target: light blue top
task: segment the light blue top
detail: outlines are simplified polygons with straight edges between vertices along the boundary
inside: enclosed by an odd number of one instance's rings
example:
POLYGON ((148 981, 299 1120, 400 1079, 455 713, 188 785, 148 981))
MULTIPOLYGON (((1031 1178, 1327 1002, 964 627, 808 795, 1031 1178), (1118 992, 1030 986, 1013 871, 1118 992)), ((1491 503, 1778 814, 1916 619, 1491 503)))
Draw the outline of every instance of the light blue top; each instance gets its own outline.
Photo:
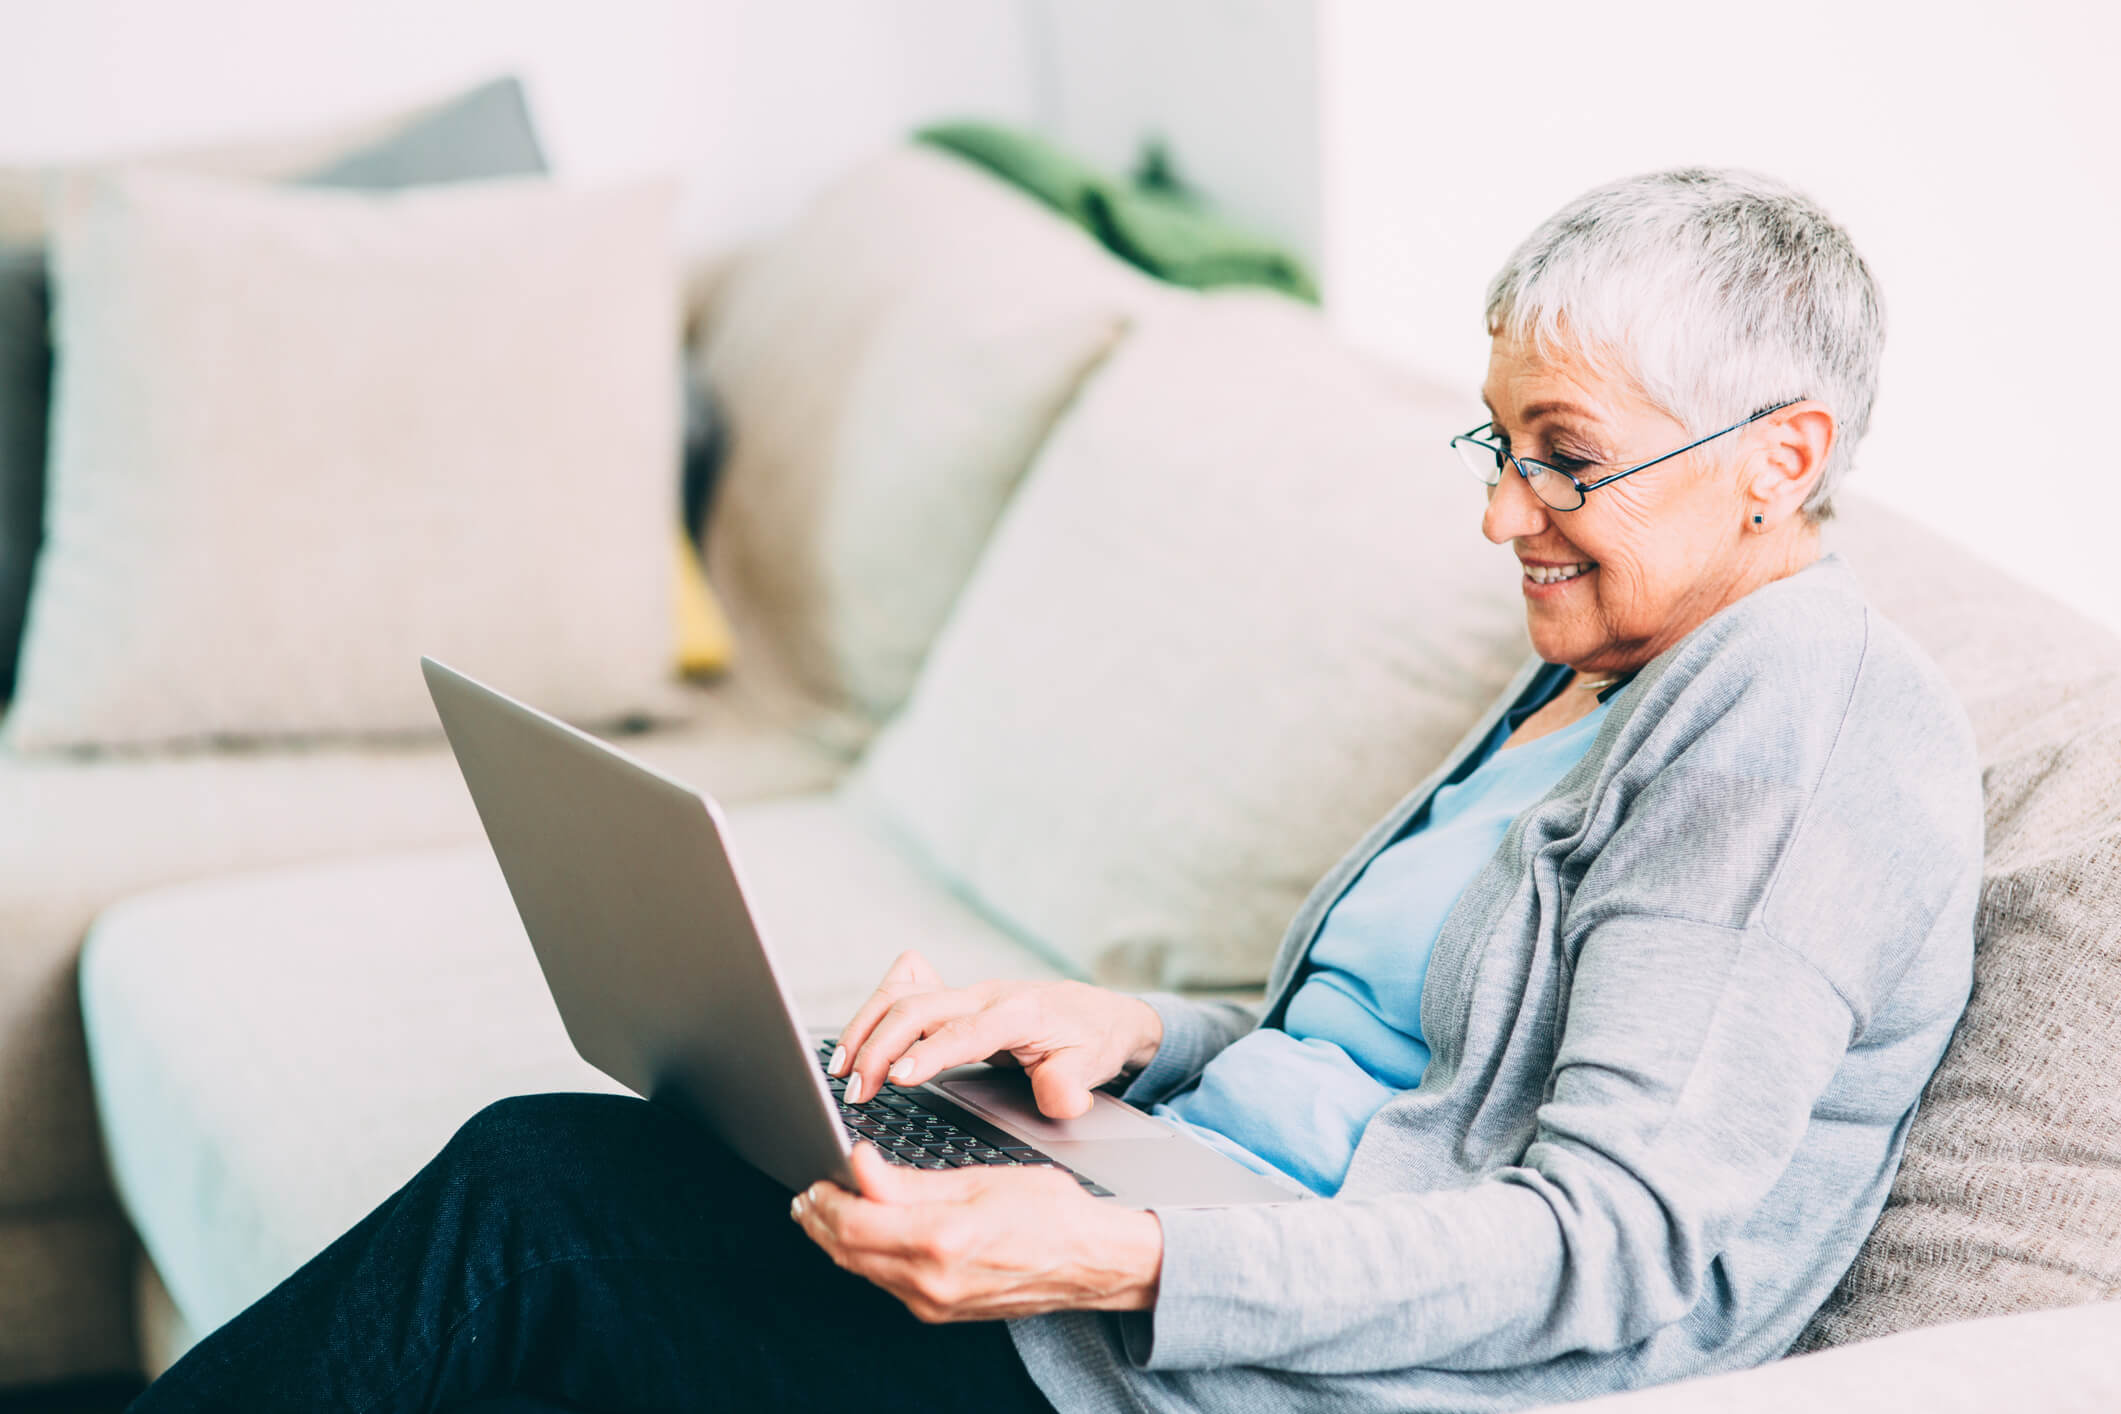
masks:
POLYGON ((1377 855, 1329 912, 1280 1027, 1264 1026, 1224 1050, 1203 1070, 1197 1085, 1151 1111, 1259 1172, 1288 1176, 1320 1196, 1338 1193, 1358 1141, 1372 1116, 1399 1092, 1417 1088, 1430 1057, 1419 1014, 1432 949, 1456 900, 1498 848, 1512 819, 1541 798, 1587 753, 1607 709, 1603 703, 1579 722, 1512 749, 1499 749, 1513 725, 1504 719, 1482 746, 1487 758, 1458 784, 1442 787, 1416 829, 1377 855))

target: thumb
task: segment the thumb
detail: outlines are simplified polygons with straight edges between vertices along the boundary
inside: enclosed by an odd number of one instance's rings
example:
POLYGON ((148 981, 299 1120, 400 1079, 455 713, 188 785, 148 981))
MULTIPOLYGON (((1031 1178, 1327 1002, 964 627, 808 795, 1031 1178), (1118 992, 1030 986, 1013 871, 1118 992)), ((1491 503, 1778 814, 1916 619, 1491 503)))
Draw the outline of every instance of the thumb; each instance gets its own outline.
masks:
POLYGON ((1093 1103, 1091 1091, 1098 1079, 1087 1074, 1086 1058, 1080 1050, 1067 1048, 1037 1062, 1030 1069, 1029 1074, 1038 1109, 1043 1115, 1058 1119, 1072 1119, 1087 1113, 1093 1103))
POLYGON ((893 1165, 886 1160, 874 1145, 865 1142, 854 1145, 852 1165, 862 1196, 878 1202, 900 1205, 962 1200, 973 1196, 983 1184, 985 1175, 977 1169, 922 1170, 893 1165))

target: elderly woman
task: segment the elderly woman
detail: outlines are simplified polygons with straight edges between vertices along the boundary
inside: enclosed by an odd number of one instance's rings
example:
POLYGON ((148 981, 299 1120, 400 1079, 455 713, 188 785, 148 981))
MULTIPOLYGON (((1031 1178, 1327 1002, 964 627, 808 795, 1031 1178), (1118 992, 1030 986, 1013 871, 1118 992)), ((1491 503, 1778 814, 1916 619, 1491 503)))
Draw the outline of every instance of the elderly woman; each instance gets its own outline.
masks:
POLYGON ((1970 729, 1939 675, 1818 542, 1870 410, 1883 324, 1873 280, 1844 233, 1803 197, 1754 175, 1680 170, 1593 190, 1531 234, 1489 289, 1488 421, 1453 444, 1490 489, 1482 532, 1513 549, 1537 657, 1452 755, 1323 880, 1285 937, 1263 1009, 1113 994, 1076 983, 990 983, 954 990, 908 954, 846 1029, 832 1065, 853 1101, 978 1058, 1013 1057, 1050 1115, 1079 1115, 1104 1084, 1290 1187, 1289 1202, 1219 1209, 1127 1210, 1038 1170, 907 1171, 858 1150, 859 1193, 822 1184, 790 1200, 694 1129, 639 1101, 569 1096, 505 1102, 475 1119, 427 1170, 316 1261, 189 1356, 138 1407, 433 1409, 522 1394, 580 1409, 1491 1410, 1574 1398, 1763 1361, 1784 1351, 1848 1266, 1884 1202, 1916 1104, 1968 996, 1982 811, 1970 729))

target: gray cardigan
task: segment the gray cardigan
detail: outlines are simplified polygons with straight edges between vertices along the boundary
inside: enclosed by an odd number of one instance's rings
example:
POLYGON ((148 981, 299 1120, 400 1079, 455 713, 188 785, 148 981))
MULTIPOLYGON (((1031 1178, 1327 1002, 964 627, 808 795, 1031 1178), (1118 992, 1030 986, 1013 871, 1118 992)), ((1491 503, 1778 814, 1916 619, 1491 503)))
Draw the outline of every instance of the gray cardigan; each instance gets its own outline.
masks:
MULTIPOLYGON (((1434 950, 1421 1017, 1434 1057, 1418 1089, 1395 1097, 1369 1122, 1338 1197, 1242 1208, 1159 1211, 1166 1245, 1157 1307, 1139 1316, 1065 1312, 1010 1323, 1028 1370, 1060 1411, 1498 1410, 1554 1402, 1758 1363, 1783 1353, 1850 1263, 1883 1205, 1915 1106, 1968 998, 1982 849, 1982 795, 1972 732, 1950 688, 1909 639, 1867 606, 1850 569, 1831 556, 1715 615, 1618 692, 1588 756, 1521 817, 1452 910, 1434 950)), ((1265 1016, 1278 1016, 1325 913, 1531 682, 1531 663, 1445 762, 1324 878, 1295 917, 1273 966, 1265 1016)), ((1126 1094, 1141 1104, 1172 1094, 1259 1020, 1247 1009, 1160 996, 1163 1047, 1126 1094)))

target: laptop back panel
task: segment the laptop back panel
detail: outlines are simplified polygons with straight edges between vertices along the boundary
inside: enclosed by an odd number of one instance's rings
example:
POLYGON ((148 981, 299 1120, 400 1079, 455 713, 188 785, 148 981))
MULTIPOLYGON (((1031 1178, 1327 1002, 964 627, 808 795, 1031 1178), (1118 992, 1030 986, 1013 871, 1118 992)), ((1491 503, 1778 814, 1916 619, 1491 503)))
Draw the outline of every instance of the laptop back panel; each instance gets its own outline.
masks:
POLYGON ((746 1159, 792 1189, 828 1176, 851 1183, 847 1146, 831 1099, 748 907, 712 801, 593 738, 426 658, 421 663, 444 728, 570 1038, 584 1059, 642 1096, 692 1111, 746 1159))

